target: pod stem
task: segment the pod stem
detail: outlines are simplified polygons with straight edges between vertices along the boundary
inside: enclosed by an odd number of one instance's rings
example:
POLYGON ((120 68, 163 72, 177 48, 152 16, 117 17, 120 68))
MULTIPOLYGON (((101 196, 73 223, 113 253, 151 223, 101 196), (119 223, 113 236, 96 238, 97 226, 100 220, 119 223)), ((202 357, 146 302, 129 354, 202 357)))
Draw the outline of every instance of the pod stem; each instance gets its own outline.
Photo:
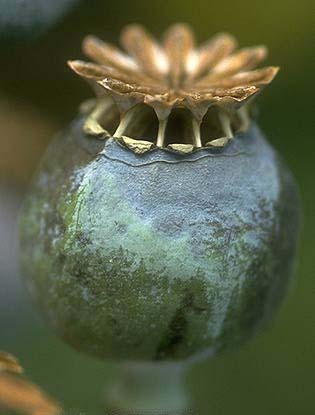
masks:
POLYGON ((105 397, 105 401, 106 407, 110 414, 150 415, 154 414, 165 415, 170 414, 179 415, 187 413, 189 401, 188 400, 185 385, 185 376, 186 366, 178 363, 123 363, 119 368, 117 380, 108 391, 105 397))

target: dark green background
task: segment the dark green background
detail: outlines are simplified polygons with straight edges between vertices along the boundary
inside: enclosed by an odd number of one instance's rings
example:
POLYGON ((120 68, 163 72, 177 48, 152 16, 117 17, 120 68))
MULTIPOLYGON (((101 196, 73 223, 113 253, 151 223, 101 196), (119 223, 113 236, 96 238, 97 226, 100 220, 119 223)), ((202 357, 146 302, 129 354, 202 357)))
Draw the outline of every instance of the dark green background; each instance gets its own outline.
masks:
MULTIPOLYGON (((287 161, 299 182, 303 209, 303 225, 295 283, 277 319, 269 330, 239 350, 218 359, 201 363, 192 369, 189 383, 198 405, 197 414, 311 415, 315 413, 315 315, 314 308, 315 280, 314 249, 315 245, 314 186, 315 179, 314 94, 315 79, 314 44, 314 0, 282 0, 210 2, 206 0, 130 1, 86 0, 46 35, 36 39, 1 45, 0 101, 6 101, 6 113, 0 114, 0 167, 1 203, 8 209, 8 199, 17 207, 30 174, 34 170, 39 154, 51 137, 42 133, 42 143, 30 141, 25 147, 25 137, 35 135, 38 119, 49 125, 48 131, 56 131, 66 125, 75 114, 79 102, 92 95, 87 86, 67 69, 65 63, 68 58, 81 58, 80 44, 84 35, 91 33, 115 42, 122 26, 130 22, 142 22, 157 35, 174 21, 185 21, 192 24, 200 41, 218 31, 227 30, 235 34, 243 46, 265 43, 271 48, 269 63, 281 66, 282 70, 277 78, 260 99, 260 124, 273 144, 287 161), (31 121, 24 128, 25 113, 21 121, 19 133, 12 134, 7 113, 12 112, 12 122, 19 123, 21 107, 29 110, 31 121)), ((10 351, 20 357, 29 377, 40 384, 66 406, 68 414, 101 414, 100 397, 103 387, 110 382, 113 371, 111 364, 96 361, 72 351, 49 332, 30 306, 23 287, 16 282, 16 256, 5 257, 9 241, 2 231, 2 222, 1 233, 0 258, 6 262, 0 268, 0 349, 10 351)), ((9 230, 13 235, 16 216, 12 213, 9 230)))

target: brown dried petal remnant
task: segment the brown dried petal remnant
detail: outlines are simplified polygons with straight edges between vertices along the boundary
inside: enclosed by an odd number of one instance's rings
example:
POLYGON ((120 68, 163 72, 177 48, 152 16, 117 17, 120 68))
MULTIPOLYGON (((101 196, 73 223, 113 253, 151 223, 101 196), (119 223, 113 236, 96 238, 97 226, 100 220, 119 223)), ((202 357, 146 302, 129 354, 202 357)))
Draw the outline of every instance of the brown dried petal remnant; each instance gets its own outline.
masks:
POLYGON ((20 375, 23 371, 17 360, 12 356, 6 353, 0 352, 0 412, 2 407, 3 408, 28 415, 61 415, 61 410, 59 406, 44 393, 41 389, 24 378, 20 375))
POLYGON ((21 374, 24 371, 15 357, 8 353, 2 352, 0 350, 0 375, 1 377, 1 372, 9 372, 21 374))
MULTIPOLYGON (((122 32, 121 42, 126 53, 92 36, 88 36, 83 43, 84 53, 96 63, 90 63, 82 61, 69 61, 69 66, 78 74, 92 83, 98 95, 110 95, 119 108, 122 122, 128 111, 132 111, 137 104, 142 103, 153 107, 159 121, 159 130, 155 145, 165 147, 165 130, 169 115, 174 108, 186 108, 191 112, 194 135, 192 144, 196 147, 201 147, 200 124, 211 106, 228 115, 230 123, 241 107, 250 102, 275 78, 279 68, 269 67, 254 70, 267 57, 267 48, 263 46, 246 48, 236 51, 237 43, 233 36, 221 32, 200 46, 196 47, 193 32, 187 24, 174 24, 166 32, 161 43, 155 40, 142 26, 136 24, 127 26, 122 32)), ((100 130, 96 125, 96 136, 100 130)), ((240 119, 244 120, 244 111, 240 119)), ((241 129, 245 129, 244 124, 241 129)))

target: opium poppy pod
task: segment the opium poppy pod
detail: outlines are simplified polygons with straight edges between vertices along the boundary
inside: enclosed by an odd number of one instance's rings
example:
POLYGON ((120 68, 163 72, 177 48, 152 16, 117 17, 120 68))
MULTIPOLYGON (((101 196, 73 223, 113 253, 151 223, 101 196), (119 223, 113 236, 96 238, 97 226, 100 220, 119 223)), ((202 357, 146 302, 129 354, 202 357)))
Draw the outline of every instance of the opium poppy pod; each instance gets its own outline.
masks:
POLYGON ((61 337, 77 349, 102 358, 131 361, 179 361, 217 353, 243 342, 268 321, 282 299, 290 278, 298 230, 298 201, 296 185, 289 171, 251 118, 250 101, 276 74, 277 68, 250 70, 265 54, 265 48, 251 48, 232 53, 235 41, 229 35, 221 34, 197 50, 192 47, 193 36, 186 26, 176 25, 167 32, 163 48, 138 26, 127 27, 122 39, 130 57, 93 38, 88 38, 84 47, 100 64, 70 62, 71 66, 95 86, 99 97, 95 102, 84 105, 82 115, 52 143, 42 163, 26 201, 21 222, 23 262, 29 288, 50 324, 61 337), (137 48, 140 39, 145 48, 137 48))

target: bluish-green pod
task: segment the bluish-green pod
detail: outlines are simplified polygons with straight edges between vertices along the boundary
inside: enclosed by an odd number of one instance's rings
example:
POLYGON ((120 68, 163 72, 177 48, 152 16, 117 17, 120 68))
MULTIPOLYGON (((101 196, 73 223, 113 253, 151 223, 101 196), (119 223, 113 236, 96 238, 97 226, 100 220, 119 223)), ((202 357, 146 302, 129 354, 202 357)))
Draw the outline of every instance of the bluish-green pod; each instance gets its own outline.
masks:
POLYGON ((72 124, 71 128, 54 141, 47 152, 25 203, 21 220, 22 262, 30 291, 52 327, 63 339, 77 349, 95 356, 120 360, 178 360, 216 354, 247 339, 270 319, 283 297, 290 279, 298 231, 298 201, 296 185, 289 171, 254 123, 248 132, 237 136, 223 149, 202 149, 191 154, 181 155, 162 149, 155 149, 141 155, 135 154, 111 138, 105 141, 86 136, 82 131, 83 120, 79 119, 72 124))

